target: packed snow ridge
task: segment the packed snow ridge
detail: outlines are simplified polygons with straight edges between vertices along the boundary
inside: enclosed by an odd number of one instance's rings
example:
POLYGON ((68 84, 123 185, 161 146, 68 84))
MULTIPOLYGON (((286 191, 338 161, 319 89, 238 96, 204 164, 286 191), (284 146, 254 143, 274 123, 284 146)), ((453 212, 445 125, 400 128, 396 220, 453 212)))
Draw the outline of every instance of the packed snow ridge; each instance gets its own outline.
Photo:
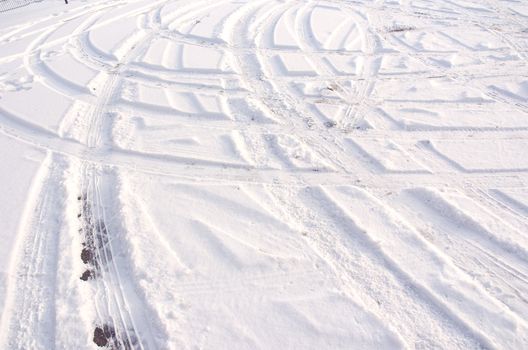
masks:
POLYGON ((528 349, 528 1, 514 0, 87 0, 0 0, 0 349, 150 349, 528 349))

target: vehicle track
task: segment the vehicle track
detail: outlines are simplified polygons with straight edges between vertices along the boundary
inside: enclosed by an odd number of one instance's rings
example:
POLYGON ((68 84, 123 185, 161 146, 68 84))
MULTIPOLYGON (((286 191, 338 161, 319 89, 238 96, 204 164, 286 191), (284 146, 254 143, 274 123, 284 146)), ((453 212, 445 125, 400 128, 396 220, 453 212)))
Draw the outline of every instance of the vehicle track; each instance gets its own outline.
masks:
MULTIPOLYGON (((479 326, 477 318, 459 310, 455 277, 446 274, 445 294, 398 252, 404 251, 425 261, 440 260, 465 278, 474 298, 481 289, 487 305, 475 307, 483 313, 496 304, 504 322, 525 329, 528 280, 526 259, 515 255, 515 244, 501 237, 525 239, 526 215, 499 194, 501 190, 527 188, 526 167, 470 169, 434 149, 436 140, 527 140, 528 122, 494 126, 490 123, 450 125, 406 124, 403 116, 414 108, 444 105, 455 110, 474 110, 527 116, 527 104, 488 86, 486 80, 526 76, 526 51, 518 37, 506 35, 523 24, 502 4, 484 2, 495 12, 479 11, 452 1, 442 1, 442 9, 426 8, 412 1, 359 3, 351 1, 200 1, 135 1, 131 10, 128 1, 97 2, 60 14, 58 23, 50 16, 31 23, 7 28, 0 33, 0 44, 29 40, 23 51, 0 57, 0 65, 19 60, 25 73, 45 88, 75 103, 56 131, 0 105, 0 132, 10 138, 45 151, 48 155, 34 185, 25 227, 20 231, 18 272, 9 286, 8 313, 2 318, 2 330, 9 329, 2 341, 6 348, 54 348, 54 323, 38 323, 39 318, 54 319, 53 274, 58 254, 56 234, 63 226, 47 222, 65 212, 60 200, 69 191, 79 191, 81 252, 87 294, 93 297, 94 320, 92 325, 94 341, 113 349, 157 349, 170 337, 148 323, 157 311, 150 311, 130 269, 129 238, 135 228, 119 213, 127 204, 120 201, 120 178, 123 174, 152 175, 182 184, 264 188, 270 196, 270 212, 303 231, 302 239, 329 267, 342 292, 402 338, 406 347, 507 347, 521 344, 526 339, 500 339, 495 330, 479 326), (224 140, 236 133, 232 148, 242 160, 228 161, 203 156, 199 151, 183 152, 166 147, 163 139, 149 147, 140 145, 156 128, 194 131, 224 140), (480 230, 466 225, 473 217, 453 223, 418 193, 422 188, 460 192, 468 206, 499 213, 494 227, 504 230, 480 230), (446 82, 484 95, 481 100, 423 100, 385 95, 378 87, 388 83, 407 85, 415 81, 446 82), (165 97, 177 91, 198 102, 201 96, 223 99, 218 111, 193 111, 122 97, 126 84, 156 90, 165 97), (394 18, 414 19, 429 26, 408 28, 454 42, 450 50, 421 50, 388 33, 385 24, 394 18), (387 141, 407 146, 413 159, 425 164, 424 170, 401 170, 384 166, 367 148, 349 146, 351 140, 358 145, 387 141), (77 63, 99 73, 86 87, 63 77, 46 63, 45 54, 58 46, 77 63), (91 35, 95 30, 124 20, 135 19, 136 29, 113 50, 99 49, 91 35), (504 47, 477 50, 441 30, 442 26, 459 27, 469 24, 504 43, 504 47), (230 69, 213 68, 194 71, 183 64, 183 52, 190 47, 220 52, 230 69), (339 8, 348 18, 330 33, 326 42, 317 42, 312 17, 318 7, 339 8), (362 229, 357 220, 388 212, 410 219, 401 224, 371 231, 362 229), (304 57, 314 72, 278 72, 275 62, 288 54, 304 57), (412 59, 424 65, 423 70, 397 73, 384 71, 387 60, 412 59), (273 36, 281 19, 290 24, 295 46, 276 46, 273 36), (446 68, 433 59, 454 53, 476 59, 479 63, 446 68), (341 73, 331 64, 333 57, 364 60, 357 74, 341 73), (63 189, 61 182, 70 163, 79 161, 79 189, 63 189), (146 62, 147 50, 160 40, 169 42, 160 65, 146 62), (140 119, 143 136, 123 127, 124 147, 113 138, 118 123, 131 123, 140 119), (400 229, 413 233, 410 240, 426 242, 413 254, 408 241, 390 234, 400 229), (363 207, 345 206, 336 192, 352 190, 363 207), (357 31, 361 50, 345 50, 346 38, 353 26, 357 31), (343 108, 336 118, 314 110, 317 103, 343 108), (76 30, 51 40, 71 20, 80 20, 76 30), (263 116, 255 118, 241 101, 254 100, 263 116), (520 56, 492 66, 494 54, 520 56), (234 9, 222 18, 208 18, 227 5, 234 9), (424 216, 414 217, 421 207, 413 207, 414 200, 423 204, 424 216), (315 93, 302 90, 301 84, 313 84, 315 93), (107 11, 122 11, 112 18, 105 18, 107 11), (401 110, 391 115, 383 107, 401 110), (214 21, 204 30, 199 23, 214 21), (503 32, 495 26, 510 23, 503 32), (17 319, 24 327, 14 327, 17 319)), ((262 290, 273 290, 288 279, 279 272, 222 279, 201 278, 170 282, 178 296, 209 295, 216 304, 220 294, 247 291, 257 282, 262 290)), ((308 270, 287 276, 309 279, 314 271, 308 270)), ((130 207, 147 212, 136 197, 130 207)), ((197 338, 197 344, 207 345, 205 330, 197 338)), ((136 219, 146 229, 155 230, 155 224, 136 219)), ((177 260, 178 251, 167 246, 168 254, 177 260)), ((162 233, 156 233, 156 239, 166 243, 162 233)), ((482 227, 492 219, 482 218, 482 227)), ((181 315, 182 328, 187 325, 181 315)))
MULTIPOLYGON (((94 304, 97 316, 94 327, 93 342, 99 346, 105 346, 111 349, 153 349, 157 347, 141 309, 132 309, 129 304, 138 300, 130 281, 125 278, 130 278, 130 274, 123 272, 124 260, 121 240, 126 240, 126 234, 115 232, 114 225, 108 221, 105 202, 112 187, 106 184, 105 170, 86 161, 81 166, 79 202, 81 206, 80 221, 80 231, 83 237, 83 248, 81 259, 87 268, 80 278, 86 283, 95 284, 94 291, 95 295, 94 304), (136 325, 139 321, 141 325, 141 329, 136 325)), ((150 23, 146 33, 137 39, 135 33, 130 36, 131 40, 125 40, 121 48, 129 52, 108 71, 104 71, 94 78, 95 83, 90 85, 98 92, 96 102, 87 110, 88 126, 85 132, 85 143, 88 149, 98 150, 108 146, 111 141, 111 130, 104 129, 109 125, 105 119, 110 118, 109 108, 116 99, 119 92, 121 77, 121 68, 144 51, 146 46, 155 34, 156 23, 150 23)), ((90 30, 96 21, 90 19, 86 25, 86 30, 90 30)), ((163 2, 159 1, 145 8, 157 8, 163 2)), ((86 52, 85 45, 80 51, 86 52)))
POLYGON ((65 191, 61 183, 64 179, 65 173, 66 161, 64 157, 48 153, 40 169, 32 186, 30 197, 24 213, 24 222, 19 233, 12 267, 13 273, 9 285, 6 306, 6 310, 2 316, 2 335, 0 342, 4 348, 19 349, 48 349, 54 347, 55 331, 55 294, 57 274, 58 247, 64 203, 65 191))

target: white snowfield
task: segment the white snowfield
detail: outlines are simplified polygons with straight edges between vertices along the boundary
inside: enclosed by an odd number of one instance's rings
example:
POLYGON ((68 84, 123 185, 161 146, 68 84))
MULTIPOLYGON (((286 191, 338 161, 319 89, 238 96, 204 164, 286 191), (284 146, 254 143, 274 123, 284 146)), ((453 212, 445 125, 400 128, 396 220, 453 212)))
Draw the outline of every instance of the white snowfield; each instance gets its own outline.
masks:
POLYGON ((69 0, 46 0, 0 14, 0 349, 450 349, 528 349, 528 0, 69 0))

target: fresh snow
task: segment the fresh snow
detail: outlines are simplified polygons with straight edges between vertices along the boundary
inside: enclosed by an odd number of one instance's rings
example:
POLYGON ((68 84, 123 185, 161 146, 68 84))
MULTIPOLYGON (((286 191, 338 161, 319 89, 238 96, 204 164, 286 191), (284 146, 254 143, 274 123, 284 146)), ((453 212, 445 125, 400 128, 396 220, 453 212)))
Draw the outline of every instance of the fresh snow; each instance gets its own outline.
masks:
POLYGON ((0 336, 1 349, 261 349, 528 349, 528 2, 516 0, 126 0, 45 0, 0 13, 0 336))

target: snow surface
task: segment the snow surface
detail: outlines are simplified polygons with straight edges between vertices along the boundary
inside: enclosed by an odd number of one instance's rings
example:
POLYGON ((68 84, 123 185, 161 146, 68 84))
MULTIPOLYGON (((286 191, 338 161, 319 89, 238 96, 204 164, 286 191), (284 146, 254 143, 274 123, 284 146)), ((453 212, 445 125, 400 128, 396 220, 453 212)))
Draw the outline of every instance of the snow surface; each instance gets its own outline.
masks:
POLYGON ((528 2, 516 0, 69 0, 46 0, 0 14, 0 349, 95 349, 98 330, 109 349, 528 349, 528 2))

